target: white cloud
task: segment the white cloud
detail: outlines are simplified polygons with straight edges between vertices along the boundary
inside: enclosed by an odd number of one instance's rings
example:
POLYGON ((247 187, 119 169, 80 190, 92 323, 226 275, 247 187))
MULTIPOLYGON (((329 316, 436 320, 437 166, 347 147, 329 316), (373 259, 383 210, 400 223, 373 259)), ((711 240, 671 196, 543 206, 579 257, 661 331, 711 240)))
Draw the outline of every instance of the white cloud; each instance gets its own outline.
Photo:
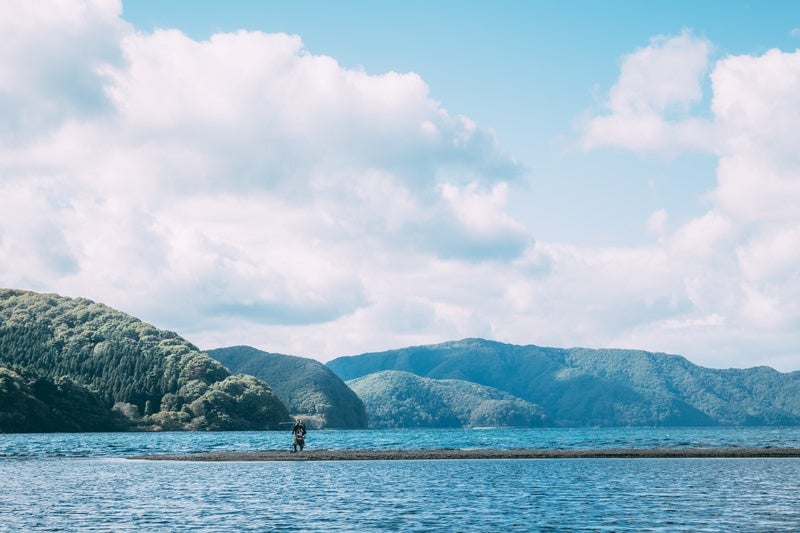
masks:
POLYGON ((610 92, 608 106, 610 110, 616 113, 639 113, 653 110, 662 114, 674 107, 685 111, 689 104, 697 102, 702 98, 701 77, 707 70, 707 57, 711 47, 707 41, 693 37, 689 32, 684 31, 681 35, 674 37, 659 36, 652 39, 649 46, 640 49, 624 58, 621 67, 619 79, 610 92))
POLYGON ((70 275, 78 269, 76 254, 70 247, 69 238, 63 228, 64 222, 70 215, 69 211, 55 204, 56 199, 49 196, 47 181, 30 180, 25 187, 14 184, 4 184, 0 181, 0 196, 3 207, 0 211, 0 254, 10 271, 11 283, 44 287, 44 279, 70 275))
POLYGON ((417 74, 375 74, 341 67, 333 58, 311 54, 298 36, 242 31, 215 35, 200 43, 173 29, 140 34, 120 19, 121 5, 115 1, 34 3, 0 22, 13 39, 0 55, 3 88, 0 112, 20 143, 0 148, 0 214, 1 284, 91 297, 190 335, 195 342, 214 339, 236 344, 233 331, 272 349, 294 347, 307 354, 327 324, 336 331, 348 320, 362 336, 380 337, 380 330, 407 332, 425 325, 413 315, 436 317, 448 295, 413 297, 414 292, 440 275, 409 275, 406 271, 438 264, 441 256, 473 265, 458 272, 462 277, 483 260, 519 256, 528 238, 524 229, 502 212, 507 194, 503 183, 522 173, 518 164, 500 151, 493 134, 465 117, 449 115, 428 93, 428 87, 417 74), (321 328, 313 334, 296 332, 309 325, 321 328), (75 86, 61 84, 56 77, 81 81, 75 86), (273 333, 301 340, 297 346, 273 333), (395 318, 407 326, 379 322, 395 318))
POLYGON ((800 155, 795 144, 800 130, 800 52, 788 53, 771 50, 761 56, 737 56, 725 58, 718 63, 712 75, 714 94, 712 105, 715 120, 720 130, 720 158, 717 187, 713 195, 719 206, 737 218, 750 222, 773 222, 793 223, 797 221, 797 203, 800 198, 800 155))
POLYGON ((663 235, 666 231, 669 217, 668 212, 664 209, 659 209, 651 214, 647 221, 647 227, 650 232, 657 235, 663 235))
POLYGON ((800 227, 796 226, 782 227, 772 230, 765 230, 764 234, 743 243, 737 247, 736 252, 741 269, 745 279, 754 282, 764 282, 775 280, 791 279, 796 273, 796 269, 800 262, 800 227))
POLYGON ((616 146, 636 150, 650 150, 672 152, 686 149, 705 150, 712 146, 708 122, 689 116, 690 107, 702 100, 702 80, 708 69, 708 62, 711 46, 707 40, 695 37, 686 30, 681 35, 674 37, 659 36, 652 39, 649 45, 623 58, 619 79, 610 91, 608 99, 605 103, 606 113, 592 118, 586 123, 582 141, 585 149, 603 146, 616 146))
MULTIPOLYGON (((709 44, 686 33, 677 38, 656 41, 625 59, 619 79, 609 98, 609 113, 588 120, 584 134, 585 147, 620 146, 635 150, 671 151, 678 147, 710 150, 719 158, 716 188, 708 195, 713 207, 706 213, 660 237, 672 273, 680 278, 690 306, 679 314, 654 321, 644 321, 620 334, 618 342, 707 354, 708 361, 720 361, 731 354, 752 351, 752 357, 763 357, 767 349, 775 365, 787 365, 796 349, 800 319, 800 282, 796 274, 800 269, 797 228, 800 224, 800 158, 795 143, 800 134, 800 52, 788 53, 773 49, 761 55, 726 56, 715 63, 709 72, 713 91, 709 118, 698 118, 681 111, 676 122, 669 108, 674 103, 686 107, 700 97, 698 76, 704 75, 709 44), (678 56, 687 60, 684 66, 673 64, 660 75, 652 69, 678 56), (675 75, 674 82, 653 93, 653 88, 663 82, 665 75, 675 75), (642 130, 644 123, 653 125, 649 132, 642 130), (705 139, 697 140, 696 133, 704 131, 705 139)), ((661 212, 654 213, 648 222, 653 230, 663 229, 661 212)))
POLYGON ((434 185, 436 178, 467 183, 476 179, 493 181, 507 179, 519 171, 515 163, 498 152, 493 136, 462 117, 450 117, 428 94, 428 87, 416 73, 371 75, 363 71, 343 69, 333 58, 308 53, 297 36, 251 32, 213 35, 208 41, 196 42, 176 30, 130 35, 122 44, 127 63, 108 72, 114 82, 106 88, 132 141, 156 152, 151 155, 169 164, 170 156, 182 158, 161 178, 177 184, 181 191, 200 188, 233 190, 269 188, 276 192, 287 186, 293 195, 309 186, 313 178, 337 187, 349 184, 332 181, 358 179, 357 174, 377 167, 392 173, 402 184, 415 188, 434 185), (209 169, 206 175, 176 176, 173 168, 182 166, 184 145, 205 154, 200 166, 209 169))
POLYGON ((491 257, 508 259, 519 256, 524 250, 530 239, 524 226, 514 220, 503 211, 506 203, 508 191, 505 183, 496 184, 490 191, 480 191, 476 183, 472 183, 463 188, 448 184, 442 186, 441 194, 452 216, 442 221, 436 229, 438 234, 435 244, 437 249, 448 251, 444 255, 453 255, 466 258, 481 259, 491 257), (449 241, 445 244, 442 239, 449 241))

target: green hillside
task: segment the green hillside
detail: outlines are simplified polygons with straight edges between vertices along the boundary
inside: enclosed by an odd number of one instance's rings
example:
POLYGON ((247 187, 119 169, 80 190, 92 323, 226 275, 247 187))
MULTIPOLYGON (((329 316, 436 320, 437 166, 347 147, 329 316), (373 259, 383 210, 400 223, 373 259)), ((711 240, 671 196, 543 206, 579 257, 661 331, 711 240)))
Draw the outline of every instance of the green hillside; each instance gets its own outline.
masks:
POLYGON ((327 365, 344 380, 350 380, 384 370, 400 370, 435 379, 460 379, 496 388, 543 407, 552 424, 562 426, 631 426, 794 425, 800 423, 800 373, 781 373, 769 368, 719 370, 700 367, 679 356, 629 350, 563 349, 513 345, 475 339, 436 344, 335 359, 327 365))
MULTIPOLYGON (((107 411, 113 410, 125 416, 128 427, 144 429, 197 430, 246 430, 274 428, 288 419, 288 412, 266 383, 249 376, 233 376, 220 364, 174 333, 157 329, 133 317, 86 299, 14 290, 0 289, 0 365, 20 374, 27 373, 65 387, 64 383, 72 383, 96 395, 107 411)), ((14 413, 6 413, 6 420, 14 419, 14 413)), ((12 430, 0 425, 0 432, 12 430)), ((24 431, 37 431, 36 426, 24 431)))
POLYGON ((66 378, 50 379, 38 377, 30 373, 19 373, 0 367, 0 432, 18 433, 31 432, 86 432, 121 430, 127 427, 127 420, 120 414, 109 409, 98 395, 66 378))
POLYGON ((717 423, 723 425, 795 425, 800 423, 800 372, 782 373, 768 367, 759 367, 747 369, 710 369, 694 365, 683 357, 629 350, 596 350, 574 349, 570 351, 565 363, 571 367, 614 383, 627 383, 637 390, 648 392, 651 396, 665 400, 671 397, 677 397, 701 410, 717 423))
POLYGON ((237 346, 206 351, 210 356, 221 363, 232 372, 252 375, 272 384, 274 392, 294 417, 300 416, 319 428, 359 429, 367 427, 367 413, 364 405, 355 393, 334 373, 324 365, 313 359, 265 352, 248 346, 237 346))
POLYGON ((493 388, 459 380, 436 380, 401 371, 382 371, 346 382, 366 404, 371 428, 449 427, 506 426, 543 426, 546 422, 543 409, 535 405, 493 388))

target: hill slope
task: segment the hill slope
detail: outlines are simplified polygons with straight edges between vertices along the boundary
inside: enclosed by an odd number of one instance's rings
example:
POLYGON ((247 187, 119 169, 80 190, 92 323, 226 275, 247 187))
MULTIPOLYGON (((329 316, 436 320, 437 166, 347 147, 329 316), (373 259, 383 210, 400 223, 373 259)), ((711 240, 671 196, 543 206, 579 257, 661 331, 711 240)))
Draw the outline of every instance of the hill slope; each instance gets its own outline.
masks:
POLYGON ((54 381, 36 376, 30 373, 18 373, 0 366, 0 432, 17 433, 40 432, 92 432, 124 429, 128 424, 122 415, 109 409, 98 395, 66 378, 60 378, 54 381))
POLYGON ((605 426, 634 425, 687 426, 723 425, 792 425, 800 423, 800 372, 784 374, 768 368, 740 370, 717 370, 700 367, 679 356, 629 350, 562 349, 512 345, 476 339, 437 344, 335 359, 327 365, 345 381, 383 370, 401 370, 436 379, 460 379, 496 388, 543 407, 552 423, 562 426, 600 425, 605 426))
POLYGON ((293 416, 301 416, 309 420, 317 427, 352 429, 358 429, 367 427, 367 413, 364 405, 355 393, 334 373, 324 365, 312 359, 266 352, 247 346, 213 349, 206 352, 234 373, 248 374, 272 384, 275 393, 293 416))
POLYGON ((540 407, 495 389, 460 380, 439 380, 424 378, 408 372, 388 370, 375 373, 346 382, 366 404, 371 428, 449 427, 502 426, 540 426, 545 424, 544 411, 540 407))
POLYGON ((108 411, 113 407, 125 416, 128 424, 140 428, 227 430, 262 429, 273 427, 288 419, 288 412, 266 383, 249 376, 233 376, 220 364, 174 333, 160 330, 133 317, 86 299, 14 290, 0 289, 0 365, 20 374, 25 372, 56 382, 64 378, 96 394, 108 411))

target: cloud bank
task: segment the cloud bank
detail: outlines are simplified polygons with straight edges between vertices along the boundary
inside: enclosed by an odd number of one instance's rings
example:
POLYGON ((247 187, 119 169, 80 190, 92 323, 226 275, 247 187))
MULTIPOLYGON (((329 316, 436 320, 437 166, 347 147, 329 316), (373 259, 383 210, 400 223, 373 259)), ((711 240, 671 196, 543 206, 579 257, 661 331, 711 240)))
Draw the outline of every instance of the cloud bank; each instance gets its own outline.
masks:
MULTIPOLYGON (((417 74, 371 74, 341 67, 333 58, 307 52, 298 36, 243 31, 216 35, 200 43, 173 29, 141 34, 122 20, 120 3, 99 1, 27 5, 3 18, 3 31, 15 44, 3 52, 3 134, 0 230, 0 249, 5 259, 0 274, 5 285, 91 296, 190 334, 194 338, 234 342, 226 332, 232 327, 246 330, 241 341, 310 353, 336 346, 336 341, 310 338, 301 328, 333 323, 378 307, 390 322, 393 306, 407 314, 406 296, 419 290, 411 279, 405 287, 393 283, 410 271, 423 273, 441 262, 464 263, 466 271, 486 261, 506 261, 521 255, 531 240, 524 228, 504 213, 506 183, 523 173, 519 164, 500 150, 492 133, 462 116, 453 116, 429 96, 428 87, 417 74), (268 328, 284 325, 311 344, 291 344, 268 328)), ((431 310, 434 303, 422 295, 417 304, 431 310)), ((377 336, 384 327, 370 322, 377 336)))
MULTIPOLYGON (((708 76, 711 84, 710 114, 706 117, 692 115, 691 105, 701 100, 701 78, 708 69, 711 44, 686 32, 676 37, 657 37, 648 46, 624 58, 619 81, 610 91, 606 111, 589 120, 583 132, 584 147, 615 146, 630 150, 669 153, 679 149, 708 151, 718 158, 716 188, 708 193, 712 208, 702 216, 661 237, 655 253, 667 262, 668 270, 676 280, 676 295, 687 304, 685 312, 633 327, 616 341, 627 344, 660 343, 687 352, 720 353, 739 353, 756 361, 762 358, 779 367, 797 369, 800 316, 800 258, 798 236, 800 220, 800 156, 796 144, 800 126, 800 51, 788 53, 773 49, 759 56, 743 55, 722 57, 711 66, 708 76), (669 73, 678 86, 662 85, 666 75, 657 72, 669 73)), ((666 211, 654 213, 650 222, 657 225, 669 215, 666 211)))
POLYGON ((591 248, 539 241, 506 210, 510 184, 525 174, 526 168, 502 150, 491 131, 433 101, 424 80, 414 73, 366 73, 305 49, 300 36, 241 31, 197 41, 174 29, 143 33, 124 22, 119 2, 94 1, 22 3, 0 20, 0 31, 11 44, 0 52, 0 285, 90 297, 179 332, 203 348, 246 343, 269 350, 319 358, 473 336, 525 344, 634 347, 680 353, 709 366, 748 366, 762 362, 786 369, 797 367, 800 236, 798 214, 800 164, 795 147, 800 101, 800 55, 773 50, 759 56, 728 56, 712 62, 713 44, 690 33, 657 37, 625 58, 603 109, 588 118, 581 132, 581 145, 589 151, 608 147, 672 154, 688 150, 710 151, 719 158, 716 186, 708 213, 676 228, 664 209, 641 221, 653 234, 653 243, 639 248, 591 248))

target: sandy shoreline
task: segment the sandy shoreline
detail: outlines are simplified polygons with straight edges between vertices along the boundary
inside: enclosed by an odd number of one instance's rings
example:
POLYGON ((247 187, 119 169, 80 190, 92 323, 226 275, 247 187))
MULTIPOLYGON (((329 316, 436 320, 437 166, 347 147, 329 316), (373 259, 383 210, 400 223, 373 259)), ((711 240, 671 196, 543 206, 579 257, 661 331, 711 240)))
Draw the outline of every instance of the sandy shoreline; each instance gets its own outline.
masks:
POLYGON ((280 450, 270 450, 254 452, 229 452, 225 451, 184 454, 157 454, 132 457, 128 459, 151 460, 220 462, 225 461, 353 461, 376 460, 425 460, 448 459, 553 459, 576 458, 800 458, 800 448, 671 448, 625 449, 580 449, 576 450, 554 449, 516 449, 510 450, 476 449, 465 450, 449 449, 417 450, 307 450, 297 453, 280 450))

